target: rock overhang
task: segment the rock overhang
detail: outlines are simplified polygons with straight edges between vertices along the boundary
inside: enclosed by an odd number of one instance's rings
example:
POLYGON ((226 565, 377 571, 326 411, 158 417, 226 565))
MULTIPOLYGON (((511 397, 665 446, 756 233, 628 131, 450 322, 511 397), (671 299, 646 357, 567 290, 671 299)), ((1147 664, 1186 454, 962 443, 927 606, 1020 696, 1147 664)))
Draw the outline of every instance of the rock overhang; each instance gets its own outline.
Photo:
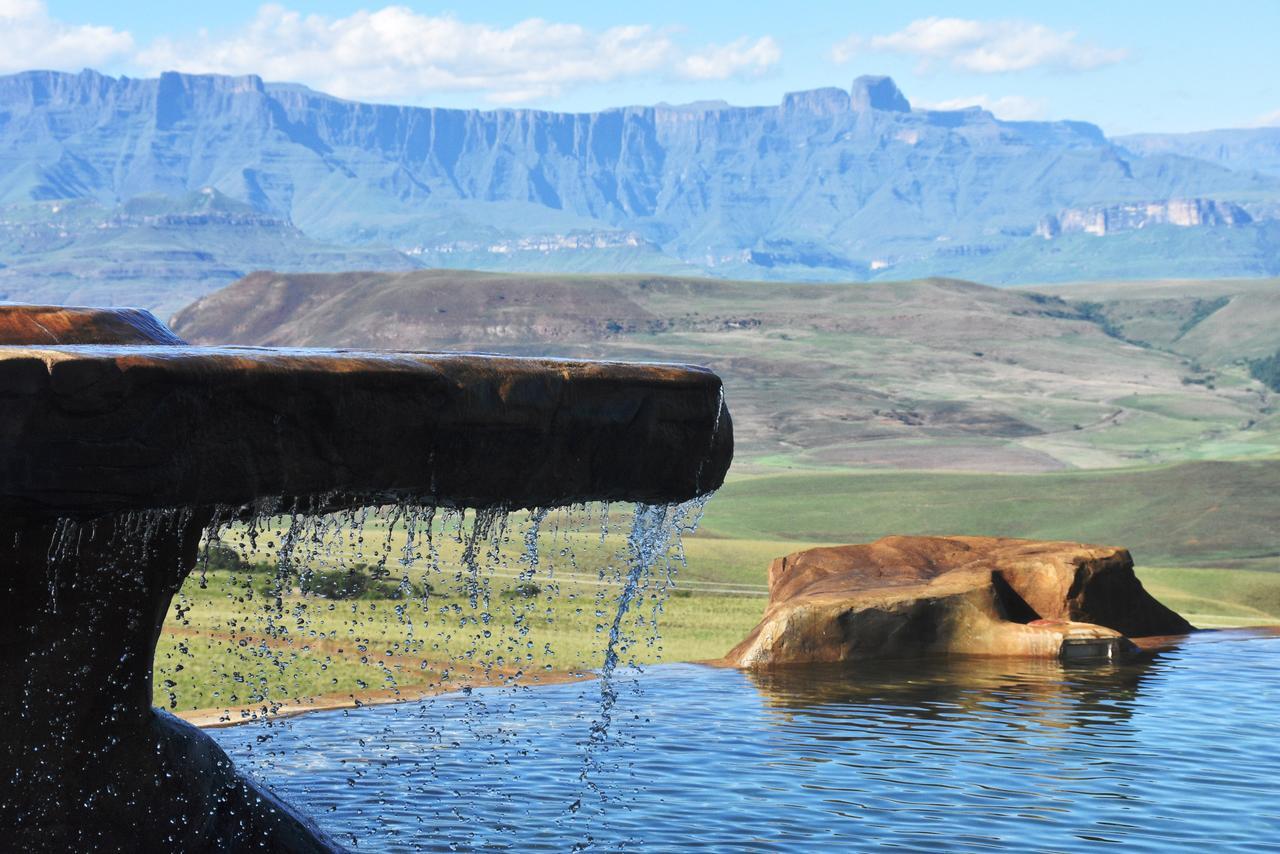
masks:
POLYGON ((673 503, 702 496, 720 487, 732 458, 733 434, 720 379, 707 369, 684 365, 517 358, 480 354, 187 346, 146 312, 3 305, 0 321, 0 511, 31 516, 83 517, 147 509, 242 506, 262 501, 313 510, 399 501, 462 507, 533 508, 598 500, 673 503))

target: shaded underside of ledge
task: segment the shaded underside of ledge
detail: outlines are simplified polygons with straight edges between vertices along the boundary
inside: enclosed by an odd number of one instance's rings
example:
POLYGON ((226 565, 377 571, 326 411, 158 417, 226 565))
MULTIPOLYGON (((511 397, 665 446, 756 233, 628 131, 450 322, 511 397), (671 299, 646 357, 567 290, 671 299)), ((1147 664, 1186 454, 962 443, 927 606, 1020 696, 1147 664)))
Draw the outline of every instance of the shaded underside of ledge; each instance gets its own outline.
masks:
POLYGON ((155 346, 0 346, 0 511, 38 516, 85 517, 130 510, 244 505, 264 499, 322 501, 327 506, 402 500, 452 506, 517 508, 561 505, 594 500, 676 502, 703 495, 721 485, 732 456, 732 432, 718 376, 704 369, 683 366, 525 359, 462 354, 266 350, 253 348, 193 348, 168 343, 155 346))

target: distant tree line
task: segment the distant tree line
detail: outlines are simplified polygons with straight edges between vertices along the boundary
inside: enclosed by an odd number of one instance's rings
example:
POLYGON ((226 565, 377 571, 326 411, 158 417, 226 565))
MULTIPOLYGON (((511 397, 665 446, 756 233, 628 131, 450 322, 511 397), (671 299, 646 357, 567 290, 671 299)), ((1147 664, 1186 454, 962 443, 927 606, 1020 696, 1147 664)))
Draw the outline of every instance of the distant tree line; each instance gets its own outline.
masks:
POLYGON ((1280 350, 1276 353, 1263 359, 1253 360, 1250 364, 1250 371, 1252 376, 1273 390, 1280 392, 1280 350))

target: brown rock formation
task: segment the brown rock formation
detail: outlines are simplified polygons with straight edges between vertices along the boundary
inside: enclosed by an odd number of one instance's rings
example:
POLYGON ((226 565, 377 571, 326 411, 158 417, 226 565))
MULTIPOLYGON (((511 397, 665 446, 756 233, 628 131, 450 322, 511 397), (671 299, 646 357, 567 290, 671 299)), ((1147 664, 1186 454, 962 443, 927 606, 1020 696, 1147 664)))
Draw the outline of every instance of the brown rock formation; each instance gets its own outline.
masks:
POLYGON ((925 655, 971 654, 1045 657, 1095 653, 1111 654, 1129 647, 1125 638, 1190 632, 1190 624, 1150 596, 1134 574, 1131 556, 1125 549, 1071 543, 976 537, 898 537, 865 544, 810 549, 775 560, 769 570, 770 600, 762 621, 726 658, 740 667, 925 655))
POLYGON ((70 348, 0 346, 0 511, 65 516, 161 507, 238 505, 264 497, 314 496, 342 490, 353 504, 392 496, 473 507, 553 506, 589 500, 678 501, 712 491, 721 484, 732 454, 732 430, 722 405, 720 379, 704 369, 674 366, 520 359, 474 355, 206 348, 171 346, 70 348))
POLYGON ((178 345, 186 343, 146 311, 137 309, 93 308, 23 305, 0 305, 0 345, 76 345, 99 344, 132 345, 178 345))
POLYGON ((394 501, 472 507, 539 507, 602 499, 669 503, 704 495, 722 483, 732 455, 732 430, 717 376, 700 368, 504 358, 475 355, 189 347, 144 311, 0 306, 0 592, 9 608, 0 636, 0 776, 8 788, 0 801, 0 839, 20 850, 222 850, 329 851, 338 847, 307 821, 241 776, 211 738, 150 706, 153 652, 172 597, 193 567, 201 532, 214 516, 265 504, 307 512, 394 501))

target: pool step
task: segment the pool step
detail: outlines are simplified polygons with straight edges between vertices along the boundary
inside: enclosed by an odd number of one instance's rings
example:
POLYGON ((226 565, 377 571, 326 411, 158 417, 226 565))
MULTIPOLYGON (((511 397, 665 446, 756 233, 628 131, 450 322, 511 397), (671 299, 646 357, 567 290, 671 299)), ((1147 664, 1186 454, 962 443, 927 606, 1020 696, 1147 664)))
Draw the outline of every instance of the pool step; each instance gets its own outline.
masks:
POLYGON ((1124 657, 1128 648, 1128 640, 1122 637, 1110 638, 1074 638, 1068 637, 1063 639, 1059 656, 1065 661, 1082 661, 1099 660, 1112 661, 1124 657))
POLYGON ((1042 620, 1033 621, 1027 625, 1038 632, 1043 640, 1050 641, 1058 657, 1065 661, 1114 661, 1126 657, 1133 648, 1133 644, 1125 637, 1116 631, 1094 624, 1061 620, 1042 620))

